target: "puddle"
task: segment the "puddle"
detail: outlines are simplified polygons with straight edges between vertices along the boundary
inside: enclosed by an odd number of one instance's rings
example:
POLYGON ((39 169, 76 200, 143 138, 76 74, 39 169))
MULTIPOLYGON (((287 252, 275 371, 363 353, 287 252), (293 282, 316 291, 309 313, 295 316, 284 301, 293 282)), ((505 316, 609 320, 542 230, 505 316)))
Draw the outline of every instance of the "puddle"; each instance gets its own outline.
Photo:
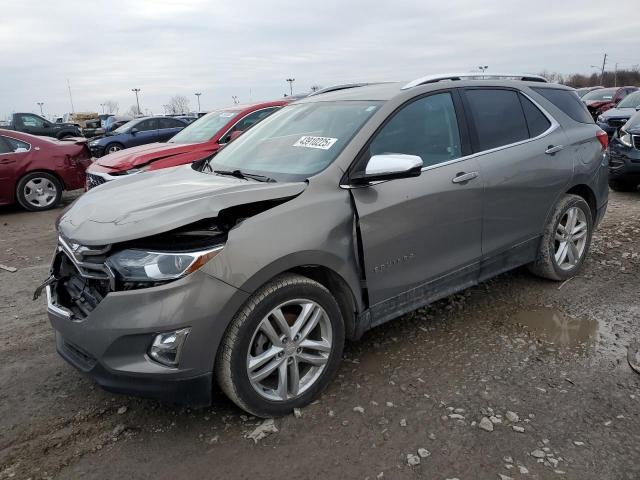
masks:
POLYGON ((552 343, 557 346, 570 348, 584 346, 594 343, 597 339, 598 325, 597 321, 589 318, 580 317, 574 318, 552 308, 537 308, 531 310, 519 312, 512 317, 513 321, 523 325, 529 330, 535 334, 539 335, 541 339, 552 343))

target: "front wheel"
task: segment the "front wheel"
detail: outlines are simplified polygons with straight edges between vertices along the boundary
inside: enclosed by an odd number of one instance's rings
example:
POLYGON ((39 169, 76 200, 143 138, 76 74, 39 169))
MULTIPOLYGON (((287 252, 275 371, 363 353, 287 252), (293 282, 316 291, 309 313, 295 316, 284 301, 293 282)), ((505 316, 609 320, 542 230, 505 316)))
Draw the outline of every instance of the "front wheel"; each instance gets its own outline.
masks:
POLYGON ((104 150, 104 154, 106 155, 112 153, 114 153, 123 149, 124 148, 122 144, 116 143, 111 143, 106 146, 104 150))
POLYGON ((528 267, 533 273, 544 278, 559 281, 574 277, 582 266, 590 246, 593 229, 593 219, 590 207, 583 198, 576 195, 565 195, 557 205, 553 214, 545 228, 539 247, 537 259, 528 267))
POLYGON ((16 187, 16 197, 20 205, 27 210, 32 211, 38 211, 47 210, 55 207, 61 200, 63 188, 61 183, 54 175, 44 172, 34 172, 28 174, 21 178, 16 187))
POLYGON ((281 416, 290 413, 293 409, 307 405, 316 398, 332 379, 340 363, 344 344, 345 330, 340 308, 331 293, 322 285, 306 277, 294 274, 286 274, 276 278, 256 291, 234 318, 228 328, 218 352, 216 364, 216 376, 223 391, 236 405, 254 415, 261 417, 281 416))

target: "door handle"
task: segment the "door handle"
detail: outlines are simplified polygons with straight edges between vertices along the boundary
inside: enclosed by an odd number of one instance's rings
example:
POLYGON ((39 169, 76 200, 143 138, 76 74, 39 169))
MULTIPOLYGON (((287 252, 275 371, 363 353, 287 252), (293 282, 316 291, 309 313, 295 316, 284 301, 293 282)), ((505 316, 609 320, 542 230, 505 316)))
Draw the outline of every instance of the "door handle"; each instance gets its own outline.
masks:
POLYGON ((16 163, 16 160, 6 159, 2 159, 4 160, 0 160, 0 165, 6 165, 16 163))
POLYGON ((452 182, 458 184, 466 183, 467 182, 474 179, 479 176, 479 172, 469 172, 467 173, 463 172, 459 172, 452 180, 452 182))
POLYGON ((545 151, 545 154, 552 155, 562 150, 564 147, 561 145, 553 146, 555 145, 549 145, 545 151))

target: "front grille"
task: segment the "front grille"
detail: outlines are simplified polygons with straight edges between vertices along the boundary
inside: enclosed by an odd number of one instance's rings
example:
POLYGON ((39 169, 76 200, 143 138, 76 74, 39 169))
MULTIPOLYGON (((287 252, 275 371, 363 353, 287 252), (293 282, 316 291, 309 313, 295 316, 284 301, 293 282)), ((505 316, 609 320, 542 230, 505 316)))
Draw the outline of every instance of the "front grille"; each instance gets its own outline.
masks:
POLYGON ((86 247, 72 244, 61 238, 53 265, 53 274, 57 280, 55 284, 55 303, 72 313, 74 319, 84 319, 92 312, 109 292, 113 290, 115 280, 104 263, 109 247, 86 247))
POLYGON ((640 135, 633 135, 632 138, 632 142, 635 148, 640 150, 640 135))
POLYGON ((101 176, 92 174, 87 172, 86 177, 86 182, 87 190, 89 190, 102 184, 106 183, 107 180, 101 176))

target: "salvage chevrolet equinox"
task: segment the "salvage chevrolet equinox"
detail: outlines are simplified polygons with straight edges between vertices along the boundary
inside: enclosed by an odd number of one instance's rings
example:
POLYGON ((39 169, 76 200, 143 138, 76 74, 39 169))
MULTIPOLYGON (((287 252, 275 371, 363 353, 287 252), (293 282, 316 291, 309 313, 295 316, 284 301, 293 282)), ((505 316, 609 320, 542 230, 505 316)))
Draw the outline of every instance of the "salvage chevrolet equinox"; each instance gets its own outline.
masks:
POLYGON ((358 339, 366 330, 515 267, 527 265, 534 274, 557 281, 575 276, 585 261, 593 231, 604 214, 608 196, 607 135, 597 127, 573 90, 535 76, 507 74, 481 77, 465 74, 424 77, 411 82, 360 86, 305 98, 277 111, 215 155, 197 164, 136 175, 96 187, 80 198, 58 221, 59 239, 50 276, 38 290, 46 290, 50 320, 56 332, 57 349, 64 359, 96 380, 104 389, 202 405, 211 402, 214 381, 241 408, 260 417, 279 416, 310 403, 327 386, 339 367, 345 339, 358 339))

